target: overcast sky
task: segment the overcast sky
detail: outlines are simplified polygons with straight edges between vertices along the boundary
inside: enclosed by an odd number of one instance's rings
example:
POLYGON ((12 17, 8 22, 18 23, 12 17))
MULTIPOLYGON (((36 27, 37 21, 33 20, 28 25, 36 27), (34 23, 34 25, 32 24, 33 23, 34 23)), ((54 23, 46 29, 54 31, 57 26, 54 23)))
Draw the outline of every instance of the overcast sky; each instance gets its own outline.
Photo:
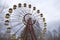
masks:
POLYGON ((56 28, 55 25, 53 25, 55 21, 56 22, 60 20, 60 0, 0 0, 0 6, 7 6, 12 7, 13 4, 23 3, 32 4, 32 5, 38 7, 36 8, 41 10, 41 13, 43 13, 45 18, 46 18, 47 25, 48 27, 46 28, 50 29, 50 28, 53 29, 56 28), (51 27, 51 25, 55 27, 51 28, 53 27, 51 27))

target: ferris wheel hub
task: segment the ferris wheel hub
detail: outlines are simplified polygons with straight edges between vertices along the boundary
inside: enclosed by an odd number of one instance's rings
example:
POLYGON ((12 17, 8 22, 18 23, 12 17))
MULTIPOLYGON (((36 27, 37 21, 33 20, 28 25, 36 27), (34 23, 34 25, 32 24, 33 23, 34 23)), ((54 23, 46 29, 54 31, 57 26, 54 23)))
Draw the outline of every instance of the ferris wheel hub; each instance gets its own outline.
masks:
POLYGON ((29 14, 25 14, 23 18, 24 22, 27 22, 28 19, 32 19, 31 15, 32 17, 32 14, 28 13, 29 14))

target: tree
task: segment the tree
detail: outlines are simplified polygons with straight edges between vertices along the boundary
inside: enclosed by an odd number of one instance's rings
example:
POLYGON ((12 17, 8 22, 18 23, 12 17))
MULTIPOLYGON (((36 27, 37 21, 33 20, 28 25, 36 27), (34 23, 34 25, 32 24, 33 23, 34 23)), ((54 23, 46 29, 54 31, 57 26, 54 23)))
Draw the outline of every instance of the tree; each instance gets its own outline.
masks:
POLYGON ((57 34, 57 32, 54 28, 53 33, 53 40, 57 40, 58 39, 57 34))
POLYGON ((58 40, 60 40, 60 25, 58 28, 58 40))
POLYGON ((53 34, 49 31, 46 32, 46 36, 45 40, 53 40, 52 35, 53 34), (47 37, 47 35, 48 35, 48 36, 47 37))

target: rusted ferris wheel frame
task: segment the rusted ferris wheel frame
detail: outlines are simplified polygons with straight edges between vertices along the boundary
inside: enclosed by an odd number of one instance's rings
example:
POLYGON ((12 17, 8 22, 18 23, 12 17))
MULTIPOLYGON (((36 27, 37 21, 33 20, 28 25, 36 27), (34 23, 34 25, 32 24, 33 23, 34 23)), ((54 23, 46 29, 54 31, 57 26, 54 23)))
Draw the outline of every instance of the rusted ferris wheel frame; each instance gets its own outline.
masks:
MULTIPOLYGON (((43 33, 47 32, 46 31, 46 25, 45 18, 43 18, 43 14, 40 14, 40 16, 43 20, 44 24, 44 28, 43 33), (45 31, 44 32, 44 30, 45 30, 45 31)), ((8 13, 8 14, 12 14, 13 10, 15 10, 17 7, 15 4, 13 7, 14 8, 9 8, 8 13)), ((24 19, 23 21, 26 23, 28 23, 26 21, 24 17, 27 15, 31 15, 32 14, 27 14, 23 17, 24 19)), ((18 4, 18 9, 19 8, 22 7, 21 3, 18 4)), ((6 14, 5 18, 8 19, 10 18, 10 15, 7 16, 6 14)), ((7 26, 9 26, 9 25, 9 22, 5 22, 5 24, 7 26), (8 24, 8 25, 7 25, 6 24, 8 24)), ((27 5, 28 4, 24 3, 24 7, 27 7, 27 5)), ((28 8, 31 8, 31 4, 30 5, 29 3, 28 8)), ((34 12, 36 9, 36 7, 33 7, 34 12)), ((38 9, 37 11, 38 15, 40 12, 38 9)))

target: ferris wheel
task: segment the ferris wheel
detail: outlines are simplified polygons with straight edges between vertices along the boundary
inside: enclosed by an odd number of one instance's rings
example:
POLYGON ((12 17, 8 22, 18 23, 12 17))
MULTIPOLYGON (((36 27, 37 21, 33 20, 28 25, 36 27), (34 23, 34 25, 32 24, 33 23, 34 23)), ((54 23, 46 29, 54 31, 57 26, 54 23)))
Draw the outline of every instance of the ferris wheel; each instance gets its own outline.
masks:
POLYGON ((27 5, 26 3, 22 4, 20 3, 17 5, 13 5, 13 7, 8 9, 4 16, 5 17, 4 22, 4 24, 11 33, 11 31, 12 29, 14 33, 16 36, 17 33, 21 34, 19 35, 21 38, 21 35, 23 32, 26 27, 28 19, 31 18, 32 20, 32 22, 36 21, 35 22, 33 26, 36 36, 40 38, 40 32, 39 34, 41 28, 42 30, 41 31, 43 35, 45 34, 46 30, 46 24, 45 17, 44 19, 42 12, 41 14, 40 10, 35 7, 34 8, 31 4, 27 5), (14 31, 15 31, 16 32, 14 32, 14 31), (38 34, 38 35, 37 36, 37 34, 38 34))

